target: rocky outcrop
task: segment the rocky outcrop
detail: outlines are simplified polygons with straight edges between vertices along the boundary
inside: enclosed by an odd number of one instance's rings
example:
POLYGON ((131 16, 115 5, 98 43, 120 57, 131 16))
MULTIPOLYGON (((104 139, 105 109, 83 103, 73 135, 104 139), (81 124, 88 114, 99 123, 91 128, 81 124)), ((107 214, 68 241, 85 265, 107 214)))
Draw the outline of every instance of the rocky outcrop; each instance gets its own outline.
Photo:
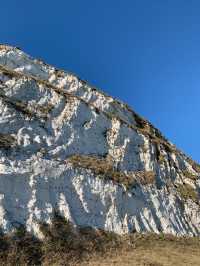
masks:
POLYGON ((6 233, 22 223, 30 231, 39 236, 39 228, 38 223, 45 222, 50 223, 53 212, 57 210, 64 216, 76 225, 94 227, 115 232, 121 234, 135 231, 142 232, 152 231, 157 233, 161 232, 179 235, 200 235, 200 207, 199 203, 200 181, 200 167, 172 144, 152 125, 133 111, 126 105, 116 100, 93 87, 73 74, 59 70, 40 61, 32 58, 17 48, 1 45, 0 50, 0 226, 6 233))

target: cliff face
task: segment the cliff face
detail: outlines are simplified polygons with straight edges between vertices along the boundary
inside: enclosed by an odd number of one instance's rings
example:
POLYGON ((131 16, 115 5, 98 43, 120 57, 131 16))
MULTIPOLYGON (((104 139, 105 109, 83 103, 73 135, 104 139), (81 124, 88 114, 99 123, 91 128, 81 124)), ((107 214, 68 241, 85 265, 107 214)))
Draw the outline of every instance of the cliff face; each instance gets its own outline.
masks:
POLYGON ((39 234, 39 228, 38 223, 42 221, 50 222, 54 210, 57 210, 76 225, 96 227, 122 234, 134 231, 143 232, 147 231, 168 233, 182 235, 200 235, 200 207, 199 203, 200 183, 200 167, 163 137, 161 133, 148 122, 139 116, 126 105, 101 92, 74 75, 54 68, 38 60, 33 59, 17 48, 1 45, 0 50, 0 226, 5 231, 10 231, 19 224, 24 224, 29 231, 39 234))

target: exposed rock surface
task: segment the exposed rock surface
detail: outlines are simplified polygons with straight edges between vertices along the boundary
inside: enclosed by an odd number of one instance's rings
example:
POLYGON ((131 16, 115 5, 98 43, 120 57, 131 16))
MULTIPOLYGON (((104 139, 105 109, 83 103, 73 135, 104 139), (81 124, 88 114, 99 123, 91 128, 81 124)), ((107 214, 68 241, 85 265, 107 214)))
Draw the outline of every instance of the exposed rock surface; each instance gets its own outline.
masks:
POLYGON ((185 235, 200 235, 200 167, 163 137, 161 133, 148 122, 139 116, 126 105, 101 92, 71 73, 58 70, 38 60, 33 59, 17 48, 1 45, 0 50, 0 225, 4 231, 10 231, 19 224, 24 224, 29 231, 39 234, 38 222, 44 221, 50 222, 54 208, 75 224, 83 226, 91 226, 108 230, 121 234, 134 231, 143 232, 149 231, 185 235))

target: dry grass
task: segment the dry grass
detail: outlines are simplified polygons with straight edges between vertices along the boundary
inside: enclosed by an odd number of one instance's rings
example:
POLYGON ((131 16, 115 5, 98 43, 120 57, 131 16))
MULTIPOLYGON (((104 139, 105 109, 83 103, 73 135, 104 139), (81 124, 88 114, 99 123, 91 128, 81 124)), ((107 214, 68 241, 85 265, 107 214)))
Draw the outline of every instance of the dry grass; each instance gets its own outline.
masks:
POLYGON ((86 228, 74 228, 70 222, 66 220, 57 213, 55 214, 51 225, 43 224, 40 225, 41 230, 45 238, 41 241, 35 238, 21 226, 13 233, 5 235, 1 234, 0 239, 0 265, 6 265, 10 266, 17 265, 23 266, 36 265, 41 265, 45 266, 54 265, 77 265, 82 261, 86 261, 94 254, 104 254, 108 250, 113 250, 119 248, 121 241, 120 237, 115 234, 93 229, 88 227, 86 228))
POLYGON ((100 230, 96 230, 89 227, 81 228, 75 228, 67 221, 60 216, 57 216, 50 227, 47 226, 45 230, 43 229, 43 233, 45 231, 45 238, 42 247, 42 251, 43 255, 42 260, 42 265, 46 266, 53 265, 66 265, 64 263, 68 262, 67 266, 68 265, 79 265, 83 261, 88 261, 92 254, 104 254, 108 250, 113 250, 119 248, 121 242, 120 237, 113 233, 108 233, 100 230))
POLYGON ((142 235, 137 233, 121 236, 101 230, 88 227, 80 228, 74 228, 71 223, 64 219, 56 211, 51 225, 43 224, 40 226, 44 236, 43 241, 40 241, 27 232, 23 227, 19 227, 16 232, 8 235, 0 235, 0 265, 10 266, 15 265, 26 266, 24 265, 60 266, 64 265, 68 266, 77 265, 85 266, 88 265, 92 266, 103 265, 144 265, 148 266, 173 265, 200 265, 200 238, 179 238, 169 235, 160 235, 150 234, 142 235))
POLYGON ((197 192, 191 185, 187 184, 179 184, 177 188, 177 190, 179 193, 182 199, 186 200, 190 199, 194 201, 194 202, 198 202, 198 194, 197 192))
POLYGON ((186 178, 196 181, 198 178, 198 176, 194 174, 193 174, 190 172, 186 170, 182 172, 184 173, 183 174, 186 178))
POLYGON ((122 184, 129 188, 136 184, 136 178, 131 175, 127 175, 127 174, 120 171, 115 170, 111 159, 104 158, 100 158, 95 156, 77 155, 72 155, 68 160, 69 162, 73 164, 74 167, 78 167, 91 170, 94 174, 99 176, 106 180, 107 179, 111 180, 117 183, 122 184))
POLYGON ((93 258, 88 262, 83 262, 79 265, 84 266, 131 266, 200 266, 200 253, 199 249, 200 247, 199 243, 193 243, 188 245, 189 240, 185 240, 184 244, 176 240, 174 242, 167 240, 161 242, 153 239, 147 242, 149 244, 143 243, 136 245, 136 249, 131 247, 127 249, 125 248, 120 249, 113 252, 109 252, 103 257, 97 256, 93 258))
POLYGON ((155 180, 155 173, 152 171, 141 171, 124 173, 124 172, 116 170, 114 167, 114 164, 111 158, 100 158, 95 156, 83 155, 74 155, 69 158, 68 157, 68 162, 72 163, 74 167, 78 167, 91 170, 95 175, 97 175, 106 180, 111 180, 119 184, 123 184, 127 189, 129 189, 134 186, 140 184, 145 185, 152 184, 155 180))
POLYGON ((6 265, 10 266, 17 265, 40 265, 42 253, 41 250, 41 242, 30 234, 26 232, 23 227, 21 227, 17 229, 15 233, 13 233, 5 235, 1 234, 0 239, 0 265, 6 265))
POLYGON ((155 180, 155 173, 152 171, 140 171, 136 173, 137 180, 143 185, 146 185, 153 184, 155 180))

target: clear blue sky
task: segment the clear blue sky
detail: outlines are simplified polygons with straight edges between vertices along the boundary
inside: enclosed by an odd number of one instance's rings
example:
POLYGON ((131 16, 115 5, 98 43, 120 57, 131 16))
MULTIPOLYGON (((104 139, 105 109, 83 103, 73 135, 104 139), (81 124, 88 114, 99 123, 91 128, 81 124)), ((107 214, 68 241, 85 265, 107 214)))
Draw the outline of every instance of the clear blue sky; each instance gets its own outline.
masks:
POLYGON ((20 0, 1 1, 0 32, 0 42, 18 46, 33 56, 41 58, 49 63, 73 72, 110 94, 125 101, 139 113, 147 118, 167 136, 173 143, 200 162, 200 125, 199 121, 200 109, 200 0, 186 0, 70 0, 39 0, 30 1, 20 0))

